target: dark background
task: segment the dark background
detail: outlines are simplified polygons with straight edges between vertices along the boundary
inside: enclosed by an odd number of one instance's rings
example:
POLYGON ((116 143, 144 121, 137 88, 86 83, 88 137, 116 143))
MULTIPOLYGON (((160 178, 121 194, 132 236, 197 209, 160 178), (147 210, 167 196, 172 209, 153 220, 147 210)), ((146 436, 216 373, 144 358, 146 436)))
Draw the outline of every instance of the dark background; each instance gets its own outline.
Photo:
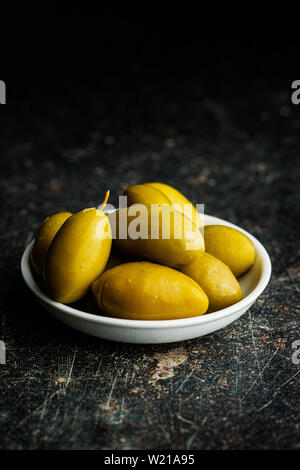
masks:
POLYGON ((137 21, 106 12, 96 17, 62 16, 53 20, 30 23, 20 20, 1 32, 1 78, 7 84, 7 104, 0 107, 1 221, 1 254, 0 337, 7 345, 7 365, 0 365, 0 447, 7 449, 293 449, 299 448, 297 392, 299 365, 292 363, 292 342, 300 338, 297 327, 299 311, 299 153, 300 107, 291 103, 291 82, 300 78, 295 67, 298 44, 293 40, 283 40, 280 31, 260 37, 255 34, 243 37, 239 33, 217 36, 214 28, 202 37, 198 34, 208 19, 191 15, 155 17, 145 10, 137 21), (99 204, 108 188, 114 205, 126 186, 147 181, 162 181, 176 187, 195 203, 204 203, 206 212, 237 224, 254 234, 267 248, 273 262, 273 274, 269 286, 249 311, 234 324, 207 337, 170 345, 124 345, 89 337, 66 328, 44 312, 24 286, 20 274, 20 257, 44 217, 64 209, 72 211, 99 204))

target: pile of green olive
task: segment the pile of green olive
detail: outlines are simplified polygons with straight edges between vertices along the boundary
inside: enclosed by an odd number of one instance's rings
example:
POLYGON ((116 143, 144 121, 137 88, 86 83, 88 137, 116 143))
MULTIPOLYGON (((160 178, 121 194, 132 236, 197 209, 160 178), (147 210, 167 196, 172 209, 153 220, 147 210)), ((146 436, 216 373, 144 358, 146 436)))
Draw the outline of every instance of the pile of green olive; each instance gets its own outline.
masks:
POLYGON ((62 212, 47 218, 39 228, 31 254, 31 262, 33 270, 54 300, 68 304, 80 300, 90 292, 99 306, 99 313, 120 318, 144 320, 165 320, 196 316, 226 308, 242 299, 242 291, 237 278, 243 274, 255 263, 255 249, 251 240, 237 229, 221 225, 209 225, 202 228, 202 220, 195 207, 179 191, 164 183, 147 183, 127 188, 123 195, 127 195, 128 207, 116 211, 116 228, 114 238, 109 217, 103 211, 109 195, 108 191, 100 209, 88 208, 74 214, 62 212), (118 228, 121 219, 126 221, 128 228, 133 218, 129 209, 134 205, 137 213, 140 206, 146 207, 148 236, 141 238, 120 236, 118 228), (173 221, 169 228, 169 236, 164 238, 162 230, 164 216, 173 221), (154 219, 154 208, 159 210, 159 216, 154 219), (192 209, 186 213, 186 207, 192 209), (181 236, 177 237, 177 228, 181 236), (153 230, 157 236, 151 236, 153 230))

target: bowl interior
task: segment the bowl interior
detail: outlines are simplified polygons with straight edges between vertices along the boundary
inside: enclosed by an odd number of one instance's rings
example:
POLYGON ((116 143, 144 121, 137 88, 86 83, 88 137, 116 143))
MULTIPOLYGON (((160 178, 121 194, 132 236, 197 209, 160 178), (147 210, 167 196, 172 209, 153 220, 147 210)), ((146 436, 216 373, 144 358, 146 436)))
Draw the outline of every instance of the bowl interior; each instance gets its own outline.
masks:
POLYGON ((243 293, 244 298, 245 297, 247 296, 254 290, 262 276, 262 260, 259 254, 257 254, 254 265, 252 266, 250 270, 238 279, 243 293))

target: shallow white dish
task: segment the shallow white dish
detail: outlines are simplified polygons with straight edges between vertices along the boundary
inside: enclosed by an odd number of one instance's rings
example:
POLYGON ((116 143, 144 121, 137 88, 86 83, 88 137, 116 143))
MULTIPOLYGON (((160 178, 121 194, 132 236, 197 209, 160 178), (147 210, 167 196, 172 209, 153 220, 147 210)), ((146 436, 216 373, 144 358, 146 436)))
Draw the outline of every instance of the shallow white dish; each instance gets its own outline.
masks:
POLYGON ((148 321, 112 318, 85 312, 53 300, 40 289, 33 277, 30 264, 30 253, 34 240, 27 246, 21 260, 21 270, 25 282, 36 298, 46 310, 64 323, 82 332, 101 338, 116 341, 131 343, 165 343, 181 341, 203 336, 223 328, 237 319, 249 309, 268 284, 271 274, 271 263, 268 253, 259 241, 243 229, 224 220, 208 215, 204 215, 204 225, 211 225, 215 224, 231 226, 246 234, 254 243, 256 251, 256 261, 252 268, 243 276, 239 279, 244 297, 241 301, 227 308, 217 312, 191 318, 172 320, 148 321))

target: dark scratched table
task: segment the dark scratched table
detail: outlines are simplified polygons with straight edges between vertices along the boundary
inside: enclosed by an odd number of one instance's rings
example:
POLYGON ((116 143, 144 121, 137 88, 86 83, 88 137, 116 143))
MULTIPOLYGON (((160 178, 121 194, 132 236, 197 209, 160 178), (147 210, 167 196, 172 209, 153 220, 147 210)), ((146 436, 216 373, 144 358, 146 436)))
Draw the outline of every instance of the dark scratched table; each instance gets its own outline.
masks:
POLYGON ((299 158, 300 108, 291 104, 289 82, 281 88, 247 90, 247 97, 240 93, 216 97, 205 92, 197 80, 191 77, 172 88, 167 81, 156 84, 144 82, 125 91, 117 79, 86 89, 83 102, 66 88, 53 99, 43 99, 43 90, 35 90, 35 102, 29 94, 1 108, 0 151, 1 165, 0 338, 6 345, 6 364, 0 364, 0 447, 11 449, 299 449, 299 363, 295 341, 300 340, 299 325, 300 260, 299 255, 299 158), (73 211, 100 204, 107 189, 111 191, 110 202, 115 205, 126 186, 147 181, 163 181, 176 187, 195 203, 204 203, 206 212, 236 223, 253 234, 264 244, 272 259, 273 271, 270 284, 248 312, 228 327, 208 336, 180 343, 156 345, 119 344, 87 336, 65 327, 44 311, 24 285, 20 272, 20 258, 40 223, 47 215, 66 209, 73 211))

